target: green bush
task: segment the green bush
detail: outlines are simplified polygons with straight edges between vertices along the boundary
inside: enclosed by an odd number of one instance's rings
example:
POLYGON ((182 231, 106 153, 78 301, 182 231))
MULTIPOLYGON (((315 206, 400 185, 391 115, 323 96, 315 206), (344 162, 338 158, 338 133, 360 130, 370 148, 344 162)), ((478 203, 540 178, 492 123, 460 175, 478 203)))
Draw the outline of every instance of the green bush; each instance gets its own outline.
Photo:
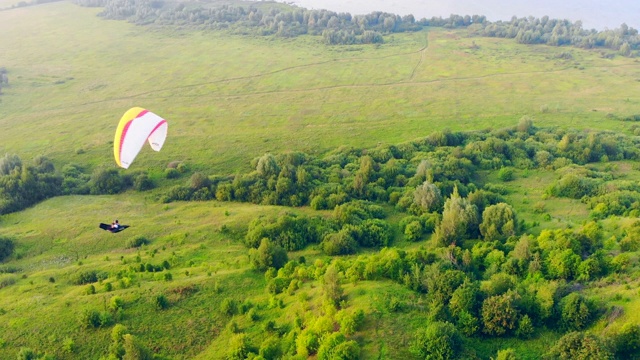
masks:
POLYGON ((593 359, 604 360, 613 359, 613 355, 600 338, 595 335, 581 332, 572 332, 562 336, 546 355, 546 358, 553 360, 586 360, 593 359))
POLYGON ((37 352, 30 348, 22 347, 19 352, 17 356, 17 360, 35 360, 39 359, 39 356, 37 352))
POLYGON ((98 272, 95 270, 85 270, 87 271, 82 271, 77 274, 73 280, 73 284, 76 285, 81 285, 85 284, 94 283, 98 281, 98 272))
POLYGON ((101 316, 100 312, 94 309, 84 309, 80 316, 80 325, 84 328, 96 328, 100 327, 101 323, 101 316))
POLYGON ((165 169, 165 177, 168 179, 175 179, 179 177, 180 177, 180 173, 177 169, 173 168, 167 168, 169 169, 165 169))
POLYGON ((560 322, 562 327, 568 330, 580 330, 585 328, 591 321, 593 312, 591 303, 586 300, 583 296, 577 293, 571 293, 561 300, 560 304, 561 312, 560 322))
POLYGON ((128 240, 126 244, 126 248, 136 248, 140 247, 144 245, 148 245, 151 241, 142 236, 138 236, 136 237, 128 240))
POLYGON ((122 309, 124 305, 124 300, 119 296, 114 296, 110 299, 109 308, 110 310, 115 312, 116 311, 122 309))
POLYGON ((347 229, 344 229, 339 232, 327 235, 322 243, 323 250, 329 255, 343 255, 352 254, 356 252, 357 248, 357 243, 347 229))
POLYGON ((269 268, 273 268, 278 269, 284 266, 287 262, 288 258, 286 250, 280 246, 271 242, 268 238, 263 238, 258 249, 249 249, 249 257, 251 265, 256 269, 263 271, 269 268))
POLYGON ((89 183, 90 189, 90 193, 95 195, 106 194, 116 194, 124 190, 126 184, 117 169, 99 168, 93 172, 89 183))
POLYGON ((269 293, 274 295, 282 293, 284 289, 288 286, 288 282, 287 279, 279 278, 281 277, 277 277, 270 280, 267 285, 267 290, 269 293))
POLYGON ((156 309, 159 310, 163 310, 168 308, 169 306, 169 301, 165 295, 163 294, 158 294, 154 299, 154 304, 156 309))
POLYGON ((339 360, 358 359, 360 354, 360 349, 356 342, 352 340, 348 341, 344 335, 338 331, 324 337, 318 349, 317 356, 317 360, 339 360))
POLYGON ((616 354, 621 359, 626 359, 637 358, 640 353, 640 327, 635 323, 625 323, 613 337, 612 342, 616 354))
POLYGON ((507 349, 499 350, 495 359, 496 360, 517 360, 516 351, 513 349, 509 348, 507 349))
POLYGON ((1 238, 0 236, 0 262, 4 261, 4 260, 12 255, 15 247, 14 241, 8 238, 1 238))
POLYGON ((244 334, 236 334, 230 339, 227 350, 227 355, 226 359, 231 360, 246 360, 250 350, 249 347, 248 337, 244 334))
POLYGON ((515 176, 514 173, 514 169, 509 167, 504 167, 500 169, 498 173, 498 177, 501 181, 506 182, 514 180, 515 176))
POLYGON ((484 326, 484 332, 489 335, 494 335, 498 336, 510 333, 516 329, 519 312, 515 305, 517 294, 514 292, 510 291, 501 295, 492 296, 484 300, 482 307, 482 318, 484 326))
POLYGON ((445 322, 433 322, 426 327, 419 329, 415 335, 414 340, 410 347, 410 351, 416 356, 421 359, 452 359, 456 358, 461 348, 462 340, 456 329, 451 323, 445 322))
POLYGON ((16 283, 16 277, 12 275, 8 275, 6 276, 0 277, 0 289, 10 286, 16 283))
POLYGON ((237 303, 234 299, 226 298, 220 303, 220 310, 222 314, 229 315, 233 315, 237 313, 238 311, 238 305, 237 303))
POLYGON ((138 191, 146 191, 154 188, 155 186, 154 182, 152 181, 146 173, 141 173, 134 178, 133 187, 138 191))
POLYGON ((69 337, 67 337, 63 340, 62 351, 68 353, 73 353, 75 350, 75 343, 73 339, 69 337))

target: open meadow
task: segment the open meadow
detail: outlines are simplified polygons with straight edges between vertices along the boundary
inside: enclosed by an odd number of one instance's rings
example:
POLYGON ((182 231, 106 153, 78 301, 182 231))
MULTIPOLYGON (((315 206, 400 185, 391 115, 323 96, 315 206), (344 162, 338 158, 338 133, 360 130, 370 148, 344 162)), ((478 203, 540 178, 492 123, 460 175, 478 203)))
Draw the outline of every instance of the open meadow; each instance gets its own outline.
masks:
POLYGON ((514 125, 524 114, 533 117, 537 125, 625 131, 625 124, 607 119, 608 114, 624 117, 634 114, 638 106, 640 71, 637 60, 626 58, 603 59, 599 53, 570 48, 520 45, 505 39, 468 38, 463 31, 429 31, 392 35, 384 45, 324 46, 318 37, 305 36, 293 39, 239 36, 230 36, 222 32, 199 32, 138 26, 119 21, 105 21, 95 16, 98 10, 61 2, 1 11, 3 65, 9 72, 10 87, 3 90, 0 123, 3 127, 0 142, 3 151, 29 158, 43 153, 57 161, 78 161, 98 164, 110 162, 113 130, 120 116, 131 106, 143 106, 165 116, 170 122, 171 140, 161 154, 141 154, 140 165, 160 166, 172 160, 186 161, 223 175, 245 168, 250 160, 270 151, 299 150, 318 154, 342 145, 362 147, 405 142, 446 128, 454 130, 497 128, 514 125), (558 55, 566 51, 573 55, 567 61, 558 55))
MULTIPOLYGON (((16 247, 7 259, 0 258, 0 359, 110 359, 354 359, 424 359, 430 323, 459 330, 448 358, 488 359, 508 348, 520 359, 539 359, 566 333, 577 330, 598 336, 614 336, 626 323, 640 324, 638 266, 640 230, 634 233, 638 201, 615 214, 596 207, 608 193, 640 190, 640 172, 632 145, 637 143, 637 127, 622 119, 640 114, 640 61, 635 57, 609 56, 609 51, 519 44, 510 39, 475 37, 466 29, 427 28, 420 31, 385 35, 384 44, 326 45, 320 36, 283 37, 238 35, 223 31, 140 25, 97 17, 100 10, 64 1, 14 8, 9 0, 0 2, 0 68, 6 68, 9 83, 0 89, 0 154, 16 154, 26 163, 43 155, 59 169, 72 162, 84 169, 116 168, 113 158, 113 135, 121 115, 132 106, 144 107, 168 119, 168 138, 160 153, 144 148, 130 169, 119 172, 145 171, 157 186, 149 191, 126 190, 117 194, 68 194, 47 199, 23 210, 0 215, 0 238, 12 239, 16 247), (470 198, 484 189, 476 205, 485 209, 507 203, 519 216, 499 229, 493 243, 478 218, 475 233, 461 235, 465 241, 440 244, 445 215, 450 199, 470 198), (327 239, 357 226, 339 219, 346 200, 333 200, 346 192, 352 200, 378 200, 370 218, 357 219, 386 234, 385 241, 346 253, 328 251, 327 239), (291 262, 276 266, 276 254, 265 263, 258 255, 263 242, 249 244, 258 219, 277 219, 273 223, 304 221, 304 237, 317 230, 319 238, 297 247, 296 235, 283 231, 275 235, 291 262), (502 296, 517 305, 517 318, 503 332, 492 330, 479 302, 502 296), (277 158, 279 168, 293 167, 300 193, 282 195, 286 176, 269 173, 267 154, 306 153, 304 174, 296 161, 277 158), (584 294, 591 312, 577 325, 565 319, 556 324, 569 293, 584 294), (212 196, 186 199, 167 195, 193 185, 195 173, 207 175, 212 196), (441 203, 433 209, 418 209, 414 188, 436 182, 441 203), (265 176, 264 187, 278 195, 242 199, 238 183, 265 176), (449 304, 454 292, 473 281, 479 296, 463 311, 449 304), (564 184, 582 175, 590 187, 578 196, 562 194, 564 184), (97 225, 117 218, 132 227, 116 235, 99 229, 97 225), (570 247, 576 248, 573 269, 565 270, 553 257, 570 247), (595 259, 609 270, 582 270, 579 264, 595 259), (187 165, 174 177, 164 176, 172 161, 187 165), (530 244, 532 250, 517 259, 518 244, 530 244), (369 177, 371 187, 358 186, 358 176, 369 177), (414 223, 423 231, 414 237, 408 229, 414 223), (368 160, 376 164, 365 176, 368 160)), ((628 350, 610 350, 618 358, 628 350)))

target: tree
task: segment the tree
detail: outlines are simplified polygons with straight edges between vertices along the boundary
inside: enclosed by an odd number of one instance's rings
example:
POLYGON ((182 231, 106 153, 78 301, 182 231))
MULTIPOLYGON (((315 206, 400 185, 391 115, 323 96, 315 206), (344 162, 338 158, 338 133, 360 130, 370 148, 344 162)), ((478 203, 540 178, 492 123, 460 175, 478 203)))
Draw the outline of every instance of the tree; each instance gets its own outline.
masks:
POLYGON ((488 206, 484 211, 482 215, 482 222, 479 227, 480 229, 480 233, 484 236, 485 240, 504 240, 508 237, 516 234, 517 226, 518 223, 514 209, 509 205, 505 203, 499 203, 499 204, 488 206))
POLYGON ((190 181, 190 188, 193 190, 199 190, 199 189, 208 187, 211 185, 211 181, 208 176, 200 172, 196 172, 191 176, 190 181))
POLYGON ((333 350, 331 360, 355 360, 359 359, 360 355, 360 348, 357 342, 353 340, 348 340, 337 345, 333 350))
POLYGON ((471 204, 468 200, 460 197, 456 186, 451 196, 445 203, 442 220, 436 229, 435 234, 436 243, 440 246, 447 246, 460 240, 468 238, 470 234, 476 233, 478 224, 477 211, 476 206, 471 204))
POLYGON ((523 116, 519 121, 517 127, 517 131, 529 134, 533 129, 533 121, 530 117, 526 116, 523 116))
POLYGON ((274 337, 272 337, 263 341, 260 347, 259 351, 259 355, 266 360, 272 360, 279 359, 281 356, 280 347, 280 343, 278 339, 274 337))
POLYGON ((392 237, 392 232, 388 223, 379 219, 368 219, 357 225, 348 225, 344 227, 359 245, 365 247, 383 247, 388 245, 392 237))
POLYGON ((322 289, 323 287, 323 295, 325 300, 331 304, 337 307, 341 301, 344 297, 344 291, 340 283, 340 277, 337 269, 335 264, 331 264, 327 269, 324 275, 322 289))
POLYGON ((423 228, 421 222, 416 220, 411 222, 407 224, 404 230, 404 234, 407 240, 412 241, 416 241, 420 239, 422 235, 423 232, 423 228))
POLYGON ((350 233, 349 229, 345 228, 337 233, 328 234, 325 238, 322 243, 323 250, 329 255, 343 255, 352 254, 356 252, 357 246, 357 242, 350 233))
POLYGON ((249 352, 249 345, 247 335, 242 333, 240 334, 235 334, 230 340, 227 348, 228 350, 226 359, 231 360, 242 360, 246 359, 249 352))
POLYGON ((22 162, 18 155, 12 154, 6 154, 0 161, 0 175, 9 175, 15 168, 22 169, 22 162))
POLYGON ((454 291, 449 302, 449 308, 451 313, 454 317, 458 317, 462 312, 466 312, 470 314, 476 314, 479 300, 479 290, 477 284, 467 280, 454 291))
POLYGON ((498 178, 503 181, 505 182, 512 181, 514 178, 514 172, 513 168, 509 167, 503 167, 499 170, 498 174, 498 178))
POLYGON ((269 153, 268 153, 259 158, 257 163, 256 170, 258 174, 266 178, 268 178, 272 176, 276 176, 280 171, 280 169, 277 163, 275 156, 269 153))
POLYGON ((629 43, 625 41, 620 47, 619 52, 622 56, 629 56, 631 53, 631 47, 629 43))
POLYGON ((430 181, 425 181, 424 183, 416 188, 414 192, 414 203, 418 205, 422 209, 427 212, 439 211, 443 204, 443 200, 442 195, 440 189, 436 185, 429 182, 430 181))
POLYGON ((122 191, 124 187, 124 183, 117 169, 97 168, 93 173, 91 177, 90 184, 90 190, 91 194, 95 195, 106 194, 116 194, 122 191))
POLYGON ((112 342, 109 348, 109 354, 114 355, 117 359, 121 359, 125 353, 124 342, 124 336, 128 334, 127 330, 125 326, 121 324, 116 324, 113 328, 111 332, 111 336, 112 342))
POLYGON ((144 173, 142 173, 136 176, 135 176, 133 184, 134 188, 138 191, 144 191, 152 189, 154 186, 154 181, 149 178, 148 174, 144 173))
POLYGON ((345 335, 340 332, 334 332, 323 339, 318 349, 317 356, 317 360, 343 360, 358 359, 360 351, 359 347, 355 341, 347 341, 345 335))
POLYGON ((563 328, 570 330, 580 330, 585 328, 590 323, 592 312, 590 304, 585 299, 583 296, 577 293, 572 293, 561 300, 560 304, 561 310, 561 317, 560 321, 563 328))
POLYGON ((527 315, 525 313, 525 315, 521 317, 518 323, 518 327, 516 331, 516 335, 519 337, 524 338, 530 338, 533 334, 535 330, 531 318, 527 315))
POLYGON ((421 359, 439 360, 452 359, 456 358, 461 347, 462 341, 460 336, 453 324, 446 322, 438 322, 430 323, 426 328, 419 329, 415 335, 414 340, 410 347, 410 351, 417 357, 421 359))
POLYGON ((287 252, 280 246, 274 244, 267 238, 263 238, 258 249, 249 249, 249 256, 251 265, 258 270, 263 271, 270 267, 278 269, 284 266, 288 260, 287 252))
POLYGON ((484 332, 489 335, 499 336, 512 332, 516 328, 519 312, 515 305, 515 301, 518 294, 512 291, 508 291, 507 293, 490 297, 483 302, 482 309, 482 318, 484 326, 484 332))
POLYGON ((579 255, 575 254, 573 250, 569 248, 570 249, 559 250, 561 249, 552 250, 549 254, 546 261, 547 271, 550 277, 556 279, 570 279, 576 276, 581 262, 581 259, 579 255))
POLYGON ((562 336, 546 355, 547 358, 553 360, 604 360, 613 359, 613 356, 609 349, 603 344, 602 340, 595 335, 581 332, 572 332, 562 336))

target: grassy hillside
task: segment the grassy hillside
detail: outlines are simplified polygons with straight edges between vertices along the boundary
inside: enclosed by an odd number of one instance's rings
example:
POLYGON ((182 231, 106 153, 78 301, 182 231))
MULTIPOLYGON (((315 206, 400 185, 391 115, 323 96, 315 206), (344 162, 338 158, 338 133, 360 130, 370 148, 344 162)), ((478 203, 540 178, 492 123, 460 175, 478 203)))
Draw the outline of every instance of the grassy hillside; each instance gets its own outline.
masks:
MULTIPOLYGON (((388 204, 383 205, 390 221, 394 250, 365 250, 353 256, 329 257, 318 243, 288 254, 298 267, 277 276, 297 281, 279 294, 270 291, 276 275, 253 270, 243 240, 249 223, 258 217, 294 214, 332 218, 332 211, 216 201, 162 203, 158 201, 170 186, 187 182, 186 176, 173 180, 160 179, 169 161, 181 161, 209 175, 230 175, 253 170, 250 161, 268 152, 300 151, 319 156, 340 147, 370 148, 407 143, 446 128, 455 131, 498 129, 515 125, 525 114, 534 119, 536 127, 607 130, 632 135, 634 130, 620 118, 640 113, 640 67, 636 58, 606 58, 599 52, 557 47, 520 45, 505 39, 470 37, 466 31, 439 29, 388 36, 382 45, 324 46, 319 37, 305 36, 292 39, 240 36, 219 32, 137 26, 121 21, 106 21, 96 16, 100 10, 59 2, 0 11, 0 66, 8 70, 9 83, 0 96, 0 152, 17 154, 25 161, 44 154, 58 166, 72 162, 90 167, 115 166, 112 151, 113 132, 120 117, 129 107, 143 106, 169 119, 169 137, 161 153, 143 150, 130 170, 147 170, 160 187, 148 192, 131 191, 117 195, 58 196, 25 210, 0 217, 0 236, 16 239, 15 252, 0 269, 0 358, 15 359, 24 346, 60 359, 100 359, 125 340, 113 341, 113 331, 119 323, 158 359, 225 359, 236 348, 262 354, 275 342, 281 354, 301 346, 292 335, 324 334, 347 327, 343 321, 364 316, 347 336, 358 344, 361 358, 410 359, 414 333, 440 316, 428 296, 387 275, 372 279, 347 278, 348 269, 375 259, 392 263, 405 252, 431 251, 446 260, 446 250, 435 249, 428 235, 416 242, 406 241, 398 224, 407 214, 388 204), (346 302, 336 307, 326 306, 325 274, 330 264, 340 269, 346 302), (133 227, 117 235, 102 231, 95 225, 117 218, 133 227), (96 279, 87 283, 77 280, 93 271, 96 279), (138 238, 151 242, 138 248, 129 245, 138 238), (97 315, 98 326, 91 325, 91 311, 97 315)), ((513 181, 502 181, 497 169, 477 171, 478 184, 498 183, 505 188, 505 197, 534 238, 546 229, 580 229, 589 219, 591 208, 582 200, 548 196, 548 188, 563 175, 560 168, 516 169, 513 181)), ((637 322, 636 252, 630 252, 628 272, 617 272, 584 288, 584 293, 608 305, 621 307, 620 317, 602 315, 589 329, 593 334, 610 334, 627 322, 637 322)), ((532 338, 464 337, 460 357, 489 359, 502 349, 513 348, 520 359, 539 359, 563 334, 556 329, 540 325, 532 338)), ((621 253, 618 243, 635 216, 612 216, 601 221, 604 247, 612 257, 621 253)), ((634 183, 640 181, 640 172, 633 160, 604 161, 588 168, 634 183)), ((130 337, 127 349, 137 349, 130 337)))

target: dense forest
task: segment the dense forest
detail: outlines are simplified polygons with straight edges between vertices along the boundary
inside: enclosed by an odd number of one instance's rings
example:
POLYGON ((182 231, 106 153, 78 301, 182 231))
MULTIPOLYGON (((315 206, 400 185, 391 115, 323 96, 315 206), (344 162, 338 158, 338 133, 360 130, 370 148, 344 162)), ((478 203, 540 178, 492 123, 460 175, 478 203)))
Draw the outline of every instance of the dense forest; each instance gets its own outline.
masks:
POLYGON ((321 36, 326 44, 340 44, 379 43, 384 41, 384 35, 400 32, 420 30, 425 27, 468 28, 477 36, 512 38, 522 44, 545 44, 555 46, 570 45, 587 49, 596 48, 611 49, 624 56, 637 56, 640 51, 640 38, 638 30, 623 24, 617 29, 601 31, 583 29, 581 21, 572 22, 568 20, 551 19, 547 16, 540 18, 531 17, 523 18, 514 17, 509 21, 489 22, 485 16, 453 15, 447 18, 438 17, 415 19, 413 15, 402 16, 381 12, 375 12, 365 15, 352 16, 348 13, 337 13, 332 11, 274 7, 264 10, 255 6, 229 6, 209 7, 188 5, 184 3, 166 3, 160 0, 154 1, 96 0, 74 0, 78 5, 104 7, 99 15, 107 19, 116 19, 125 20, 141 25, 161 25, 186 26, 207 29, 227 29, 235 33, 293 37, 305 34, 321 36))
MULTIPOLYGON (((640 158, 637 138, 606 132, 578 131, 535 127, 530 119, 524 116, 516 127, 496 130, 461 132, 440 131, 413 142, 367 149, 341 148, 317 158, 300 152, 264 155, 254 160, 252 172, 233 176, 210 176, 194 171, 183 184, 159 193, 158 202, 220 200, 309 207, 318 210, 330 210, 329 216, 285 215, 255 218, 242 232, 229 233, 245 243, 253 268, 266 274, 268 293, 294 292, 305 282, 324 278, 325 304, 330 314, 347 307, 339 278, 341 273, 348 282, 389 279, 425 296, 431 324, 414 337, 410 350, 419 358, 466 358, 473 354, 461 346, 464 337, 510 337, 529 338, 544 328, 566 333, 547 354, 552 359, 581 358, 574 354, 595 353, 602 359, 638 355, 638 347, 629 345, 640 342, 640 327, 628 325, 606 339, 582 331, 598 319, 619 317, 622 310, 583 295, 579 290, 595 282, 626 278, 631 258, 629 253, 640 249, 640 221, 627 226, 621 239, 606 239, 599 220, 613 215, 636 216, 640 213, 640 182, 613 178, 610 172, 598 171, 589 164, 640 158), (515 170, 554 169, 559 176, 546 190, 547 196, 580 199, 589 206, 591 220, 576 228, 542 230, 536 237, 526 231, 537 224, 525 222, 504 198, 509 193, 505 184, 513 179, 515 170), (337 259, 328 266, 322 263, 306 264, 304 258, 288 260, 287 252, 315 245, 328 255, 360 254, 361 249, 374 248, 379 252, 337 259), (406 251, 392 246, 399 238, 412 242, 431 238, 430 246, 406 251), (498 182, 483 182, 486 171, 497 172, 498 182), (397 224, 388 220, 390 210, 403 215, 397 224)), ((38 157, 32 165, 25 165, 17 155, 7 155, 0 162, 3 213, 19 210, 45 198, 62 194, 106 194, 133 189, 144 192, 154 186, 145 173, 122 176, 118 170, 99 168, 87 175, 77 165, 67 165, 58 172, 47 158, 38 157)), ((361 314, 351 314, 340 326, 348 330, 329 335, 317 326, 297 326, 295 342, 272 344, 283 355, 318 355, 319 359, 332 359, 337 347, 345 359, 357 358, 358 344, 347 337, 357 328, 361 314)), ((155 264, 140 262, 118 276, 133 277, 140 272, 161 272, 171 267, 170 263, 155 264)), ((95 311, 82 315, 86 327, 100 327, 103 314, 111 324, 112 316, 95 311)), ((77 285, 91 284, 110 275, 84 271, 74 280, 77 285)), ((179 179, 191 172, 185 164, 172 163, 164 176, 179 179)), ((413 305, 389 299, 388 307, 396 312, 413 305)), ((224 307, 230 315, 240 311, 239 304, 229 303, 224 307)), ((231 350, 248 355, 246 342, 231 350)), ((5 240, 4 257, 10 254, 13 243, 5 240)), ((131 248, 147 243, 147 239, 136 239, 131 248)), ((536 212, 545 213, 544 204, 535 204, 536 212)), ((167 299, 157 299, 160 308, 167 299)))

